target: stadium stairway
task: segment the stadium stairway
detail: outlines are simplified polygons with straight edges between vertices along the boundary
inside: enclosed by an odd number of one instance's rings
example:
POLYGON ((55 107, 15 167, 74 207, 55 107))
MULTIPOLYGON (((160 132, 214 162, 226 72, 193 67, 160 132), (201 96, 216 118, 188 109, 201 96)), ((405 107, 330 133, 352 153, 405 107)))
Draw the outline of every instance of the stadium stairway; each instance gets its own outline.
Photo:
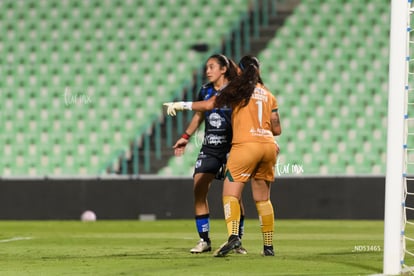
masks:
POLYGON ((250 42, 250 54, 254 55, 258 55, 263 49, 265 49, 270 40, 273 39, 276 33, 284 23, 286 19, 290 16, 295 8, 300 2, 300 0, 292 0, 288 1, 281 1, 277 3, 277 12, 275 13, 269 12, 269 9, 267 9, 262 6, 259 7, 259 13, 267 12, 268 14, 267 22, 263 22, 263 19, 261 25, 258 31, 259 35, 257 37, 253 36, 250 42))

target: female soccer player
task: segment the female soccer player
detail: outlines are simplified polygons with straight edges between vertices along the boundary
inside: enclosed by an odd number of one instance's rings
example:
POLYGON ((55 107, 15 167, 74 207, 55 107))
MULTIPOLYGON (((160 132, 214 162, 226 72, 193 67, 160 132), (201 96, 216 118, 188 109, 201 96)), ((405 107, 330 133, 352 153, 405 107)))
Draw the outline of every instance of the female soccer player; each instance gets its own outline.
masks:
POLYGON ((215 99, 201 102, 169 103, 169 114, 175 114, 176 110, 191 109, 201 111, 209 110, 215 107, 229 106, 233 108, 232 119, 233 136, 231 149, 229 155, 223 188, 223 205, 228 234, 228 240, 215 253, 215 257, 223 257, 233 250, 240 247, 241 243, 238 236, 240 219, 240 200, 243 189, 247 181, 251 179, 252 191, 261 224, 261 230, 263 238, 263 256, 274 256, 273 242, 274 220, 274 213, 273 206, 270 200, 270 186, 274 179, 274 170, 278 149, 273 137, 281 134, 281 127, 278 112, 278 105, 276 99, 264 85, 259 72, 260 65, 258 59, 252 56, 245 56, 239 61, 239 66, 243 73, 228 84, 215 99))
MULTIPOLYGON (((207 195, 211 184, 214 178, 223 179, 218 174, 222 171, 227 161, 227 156, 231 146, 232 135, 231 120, 231 108, 216 109, 204 112, 196 112, 183 135, 177 141, 173 147, 175 156, 181 156, 184 152, 185 148, 188 143, 191 136, 199 127, 204 120, 205 124, 204 139, 197 159, 193 177, 194 183, 193 188, 194 196, 195 222, 200 239, 196 246, 189 251, 192 253, 201 253, 211 251, 211 241, 209 235, 210 224, 209 219, 209 209, 207 195)), ((209 57, 206 63, 206 75, 209 82, 200 89, 198 96, 199 101, 206 100, 216 95, 217 92, 237 76, 237 65, 225 56, 220 54, 216 54, 209 57)), ((244 212, 243 208, 240 217, 240 226, 239 237, 241 238, 243 231, 244 212)), ((247 252, 242 246, 235 250, 237 253, 246 254, 247 252)))

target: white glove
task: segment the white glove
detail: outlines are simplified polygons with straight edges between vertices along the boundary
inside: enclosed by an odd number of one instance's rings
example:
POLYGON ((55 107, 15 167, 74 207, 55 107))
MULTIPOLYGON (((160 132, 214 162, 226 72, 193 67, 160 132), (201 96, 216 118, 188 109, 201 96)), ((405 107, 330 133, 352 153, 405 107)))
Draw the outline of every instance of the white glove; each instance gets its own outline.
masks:
POLYGON ((182 102, 169 102, 162 104, 167 107, 167 114, 171 116, 175 116, 176 115, 176 111, 188 110, 192 110, 192 102, 186 102, 180 101, 182 102))

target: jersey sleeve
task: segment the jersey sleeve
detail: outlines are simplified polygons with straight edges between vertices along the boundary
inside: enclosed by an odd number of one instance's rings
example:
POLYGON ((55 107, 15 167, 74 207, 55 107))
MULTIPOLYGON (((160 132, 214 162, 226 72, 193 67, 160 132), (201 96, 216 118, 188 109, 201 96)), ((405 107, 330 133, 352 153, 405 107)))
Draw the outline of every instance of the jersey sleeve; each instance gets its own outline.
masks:
POLYGON ((204 98, 205 90, 203 86, 199 91, 198 93, 197 100, 198 101, 202 101, 204 98))

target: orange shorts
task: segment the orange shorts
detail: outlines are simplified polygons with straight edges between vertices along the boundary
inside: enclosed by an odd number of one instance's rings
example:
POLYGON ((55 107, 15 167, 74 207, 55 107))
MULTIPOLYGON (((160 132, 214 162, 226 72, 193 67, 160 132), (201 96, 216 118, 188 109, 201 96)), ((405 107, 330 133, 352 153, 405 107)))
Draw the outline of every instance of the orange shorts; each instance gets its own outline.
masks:
POLYGON ((246 182, 251 178, 273 182, 274 180, 274 172, 276 161, 276 149, 274 143, 243 143, 241 144, 236 144, 232 145, 227 163, 227 171, 231 176, 234 182, 246 182))

